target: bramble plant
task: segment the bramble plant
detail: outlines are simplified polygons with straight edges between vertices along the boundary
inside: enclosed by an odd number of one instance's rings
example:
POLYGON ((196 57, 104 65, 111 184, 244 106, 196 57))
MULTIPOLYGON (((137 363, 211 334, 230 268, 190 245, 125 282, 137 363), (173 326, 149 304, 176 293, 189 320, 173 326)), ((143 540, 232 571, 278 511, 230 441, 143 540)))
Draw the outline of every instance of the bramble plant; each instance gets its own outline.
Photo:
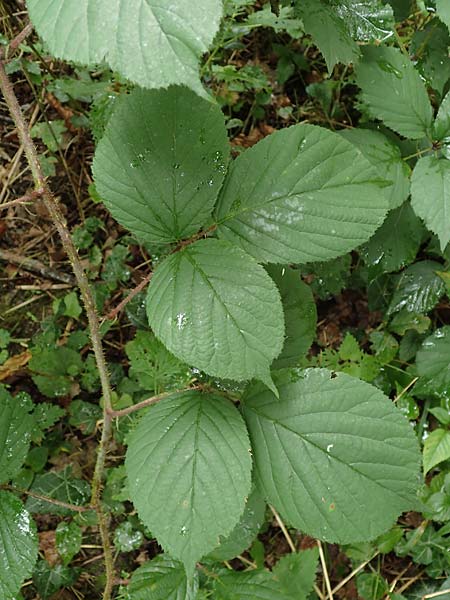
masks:
MULTIPOLYGON (((61 332, 47 332, 34 343, 29 369, 36 387, 47 397, 65 396, 78 377, 84 390, 102 395, 101 407, 76 399, 69 408, 71 425, 92 436, 100 421, 102 432, 89 502, 85 482, 70 478, 70 471, 37 474, 25 507, 14 490, 26 459, 36 427, 44 434, 62 415, 53 405, 38 409, 29 396, 13 397, 5 387, 0 389, 0 544, 0 598, 15 600, 24 579, 32 574, 37 555, 36 527, 30 514, 40 512, 48 495, 64 514, 78 513, 79 520, 59 524, 55 536, 62 560, 60 579, 71 582, 64 570, 81 547, 81 519, 91 517, 101 532, 106 572, 104 600, 112 598, 115 576, 107 513, 112 503, 133 502, 141 524, 124 523, 115 530, 114 545, 126 552, 140 547, 145 531, 154 536, 165 552, 134 571, 126 590, 120 592, 124 599, 212 598, 307 598, 312 589, 318 554, 310 549, 280 561, 272 574, 262 568, 249 573, 221 572, 206 592, 201 586, 210 560, 226 561, 245 551, 259 531, 267 502, 279 519, 320 541, 343 544, 371 542, 389 530, 403 511, 421 509, 420 445, 408 419, 417 419, 413 400, 392 402, 380 376, 400 352, 409 360, 405 331, 416 336, 411 343, 423 388, 449 389, 450 330, 447 325, 428 336, 429 320, 425 315, 446 292, 448 264, 425 259, 410 266, 428 232, 436 235, 435 252, 444 255, 450 239, 450 91, 425 78, 400 41, 396 48, 396 21, 405 18, 405 1, 303 0, 282 3, 272 12, 266 5, 246 26, 265 26, 309 34, 324 56, 329 73, 340 63, 353 65, 363 126, 336 131, 304 122, 281 128, 233 158, 224 113, 199 78, 199 62, 218 34, 223 11, 221 0, 119 0, 113 3, 102 0, 26 0, 31 22, 53 56, 90 67, 105 62, 134 88, 120 94, 95 151, 92 168, 95 191, 114 218, 145 248, 159 248, 156 269, 148 275, 145 305, 150 331, 140 331, 125 348, 130 362, 128 388, 154 392, 134 403, 123 389, 114 394, 103 351, 95 296, 59 207, 50 190, 5 70, 7 49, 0 58, 0 84, 26 152, 36 187, 56 226, 73 267, 88 319, 93 355, 80 357, 87 337, 73 333, 56 355, 53 349, 61 332), (357 339, 348 334, 338 350, 305 358, 315 337, 317 312, 311 287, 299 277, 327 268, 348 271, 351 263, 332 263, 357 249, 368 265, 369 284, 406 266, 386 308, 389 331, 371 333, 372 355, 360 350, 357 339), (106 457, 114 427, 127 445, 125 471, 120 473, 120 492, 105 489, 106 457), (297 567, 302 570, 301 591, 292 587, 288 573, 297 567), (53 493, 61 484, 73 488, 68 498, 53 493), (416 293, 417 278, 427 280, 427 294, 416 293), (404 336, 400 345, 393 334, 404 336)), ((435 408, 441 426, 429 436, 424 453, 424 473, 450 457, 449 417, 435 408)), ((52 306, 56 315, 78 320, 82 309, 73 291, 52 306)), ((77 249, 88 250, 101 222, 90 221, 75 233, 77 249)), ((450 14, 445 0, 436 0, 436 21, 450 27, 450 14)), ((113 290, 122 276, 116 273, 102 278, 113 290)), ((113 259, 125 261, 126 249, 119 246, 113 259)))

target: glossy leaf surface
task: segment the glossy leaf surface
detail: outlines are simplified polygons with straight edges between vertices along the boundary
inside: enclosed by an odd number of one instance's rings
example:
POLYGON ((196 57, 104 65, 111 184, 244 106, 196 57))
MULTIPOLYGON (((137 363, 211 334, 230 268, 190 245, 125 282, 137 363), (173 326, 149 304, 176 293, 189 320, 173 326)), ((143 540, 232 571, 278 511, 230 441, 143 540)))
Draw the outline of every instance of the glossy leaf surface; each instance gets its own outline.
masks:
POLYGON ((144 87, 153 88, 167 87, 172 84, 184 84, 204 94, 198 75, 198 60, 207 49, 218 29, 222 13, 222 4, 220 0, 199 0, 193 3, 188 0, 178 0, 175 4, 169 0, 81 0, 75 2, 64 0, 26 0, 31 20, 55 57, 93 66, 104 61, 128 79, 144 87))
POLYGON ((104 136, 97 147, 93 168, 96 188, 108 208, 116 219, 144 242, 172 242, 189 236, 198 231, 210 215, 227 169, 229 147, 222 113, 217 105, 200 98, 184 87, 172 87, 167 90, 136 90, 123 99, 109 122, 104 136))
POLYGON ((303 263, 330 259, 350 251, 368 239, 382 222, 387 212, 388 204, 382 189, 386 183, 360 151, 337 134, 319 127, 301 124, 284 129, 269 136, 242 154, 233 162, 219 198, 216 214, 219 235, 240 246, 259 261, 277 263, 303 263))

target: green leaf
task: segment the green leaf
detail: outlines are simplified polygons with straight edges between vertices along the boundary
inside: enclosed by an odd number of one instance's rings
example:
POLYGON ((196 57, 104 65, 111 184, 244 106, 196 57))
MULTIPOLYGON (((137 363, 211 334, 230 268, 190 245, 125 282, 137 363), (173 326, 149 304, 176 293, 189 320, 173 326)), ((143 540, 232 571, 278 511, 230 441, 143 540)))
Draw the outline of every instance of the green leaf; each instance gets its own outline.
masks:
POLYGON ((267 271, 276 284, 280 292, 284 310, 286 331, 283 349, 281 353, 274 363, 273 368, 281 368, 298 365, 299 360, 307 353, 315 337, 317 321, 317 311, 311 288, 303 282, 300 276, 300 272, 288 267, 269 265, 267 271))
POLYGON ((396 271, 412 262, 415 258, 420 247, 425 230, 422 223, 413 210, 408 202, 396 209, 390 211, 386 220, 367 243, 362 247, 361 252, 365 262, 369 266, 371 278, 375 275, 396 271))
POLYGON ((139 548, 143 541, 144 537, 142 532, 133 528, 131 521, 125 521, 117 526, 114 532, 114 544, 118 551, 123 552, 130 552, 139 548))
POLYGON ((426 85, 432 87, 437 93, 437 98, 442 98, 449 77, 450 69, 450 57, 448 53, 448 47, 450 43, 450 37, 448 28, 437 18, 433 18, 413 34, 409 48, 409 52, 416 62, 416 67, 425 81, 426 85))
POLYGON ((106 60, 110 67, 128 79, 144 87, 153 88, 166 87, 172 84, 185 84, 200 93, 204 93, 198 77, 198 62, 201 55, 206 52, 218 29, 222 13, 222 4, 220 0, 199 0, 193 4, 187 0, 182 0, 174 4, 168 1, 146 0, 118 0, 112 4, 106 0, 81 0, 75 3, 64 0, 27 0, 29 15, 38 33, 45 41, 53 55, 59 58, 87 65, 94 65, 106 60))
POLYGON ((143 331, 137 331, 135 338, 126 344, 125 350, 130 362, 129 377, 135 379, 143 390, 153 391, 158 394, 168 390, 173 390, 182 388, 187 386, 191 378, 191 374, 189 368, 170 353, 167 350, 163 344, 157 340, 151 332, 143 331))
POLYGON ((450 458, 450 431, 439 428, 436 429, 425 439, 423 453, 423 465, 425 474, 438 464, 450 458))
POLYGON ((100 406, 81 400, 72 400, 69 407, 70 418, 69 419, 69 424, 77 428, 85 435, 93 434, 97 426, 97 422, 102 418, 102 411, 100 406))
POLYGON ((157 268, 149 285, 147 309, 150 324, 155 334, 176 357, 213 376, 242 380, 254 377, 265 381, 270 385, 269 365, 281 351, 284 332, 283 314, 280 296, 273 282, 262 267, 238 248, 226 242, 212 239, 207 239, 195 243, 165 259, 157 268))
MULTIPOLYGON (((36 475, 30 490, 40 495, 52 498, 67 503, 80 506, 87 502, 90 496, 90 486, 86 481, 72 477, 72 467, 66 467, 60 471, 50 471, 43 474, 36 475)), ((66 508, 46 501, 41 499, 30 497, 27 498, 26 507, 31 513, 35 513, 65 515, 71 515, 72 511, 66 508)))
POLYGON ((388 309, 388 314, 392 314, 402 309, 416 313, 426 313, 431 311, 445 292, 445 286, 443 282, 436 273, 442 268, 442 264, 432 261, 425 260, 415 263, 404 270, 398 278, 396 287, 388 309))
POLYGON ((448 0, 436 0, 436 12, 438 16, 447 26, 450 31, 450 5, 448 0))
POLYGON ((136 89, 123 99, 109 122, 105 133, 96 150, 93 171, 97 190, 114 217, 143 242, 171 242, 188 237, 197 231, 208 219, 227 170, 229 148, 223 114, 217 105, 198 97, 190 90, 180 87, 172 87, 168 90, 150 91, 136 89))
POLYGON ((440 141, 442 140, 446 141, 450 136, 450 90, 444 98, 439 108, 438 113, 435 120, 434 127, 434 132, 436 139, 440 141))
POLYGON ((29 363, 29 367, 32 372, 32 378, 41 393, 51 398, 68 395, 74 382, 73 377, 82 371, 82 359, 79 352, 65 346, 41 347, 37 346, 32 348, 32 357, 29 363))
POLYGON ((34 419, 29 415, 30 407, 28 402, 21 402, 19 397, 15 398, 10 395, 2 386, 0 388, 0 483, 5 483, 14 477, 19 471, 27 455, 29 447, 31 434, 34 424, 34 419))
POLYGON ((74 522, 67 523, 63 521, 58 524, 55 534, 56 536, 56 547, 60 556, 61 556, 64 565, 68 565, 72 559, 80 550, 82 541, 82 531, 79 525, 74 522))
POLYGON ((375 118, 380 119, 389 127, 403 136, 415 139, 423 138, 429 134, 432 122, 432 109, 425 86, 413 64, 399 49, 391 47, 382 47, 368 46, 363 49, 363 59, 358 66, 356 72, 356 80, 362 91, 362 99, 369 107, 372 114, 375 118))
POLYGON ((138 568, 132 575, 130 583, 127 589, 131 600, 195 600, 198 590, 198 575, 196 572, 189 582, 185 571, 181 562, 174 560, 166 554, 162 554, 138 568))
POLYGON ((380 600, 386 596, 389 591, 389 587, 386 581, 379 573, 373 572, 369 573, 361 573, 357 575, 357 584, 358 594, 362 600, 380 600))
POLYGON ((427 227, 438 236, 442 252, 450 241, 450 160, 437 158, 432 156, 427 156, 419 159, 413 171, 411 186, 412 206, 417 215, 423 219, 427 227))
POLYGON ((219 235, 239 245, 259 261, 275 263, 302 263, 327 260, 346 253, 369 239, 384 219, 388 207, 386 197, 379 189, 386 184, 357 148, 337 134, 316 126, 300 124, 279 131, 267 137, 238 157, 233 163, 220 195, 216 214, 219 235))
POLYGON ((280 582, 282 590, 293 600, 306 600, 313 589, 315 581, 319 555, 317 548, 312 548, 295 553, 291 553, 281 558, 276 564, 272 571, 280 582))
POLYGON ((428 337, 424 341, 421 348, 417 353, 417 358, 416 358, 418 374, 428 379, 433 380, 433 384, 439 388, 450 385, 450 326, 445 326, 436 330, 428 337))
POLYGON ((353 129, 347 129, 339 132, 344 138, 354 144, 374 167, 382 178, 390 182, 390 185, 382 190, 387 194, 390 210, 399 207, 408 198, 410 186, 409 179, 409 170, 406 164, 402 159, 399 148, 381 133, 377 131, 364 129, 355 128, 353 129))
POLYGON ((33 583, 39 594, 44 600, 51 597, 59 590, 64 587, 70 587, 75 583, 78 577, 77 571, 71 567, 59 564, 53 565, 52 566, 45 560, 39 560, 33 573, 33 583))
POLYGON ((346 24, 339 16, 335 10, 328 3, 321 0, 298 0, 297 7, 304 24, 305 31, 312 36, 315 43, 319 48, 323 55, 327 64, 328 71, 331 72, 336 64, 340 62, 346 64, 355 62, 359 59, 360 53, 358 46, 351 36, 346 24))
POLYGON ((292 598, 284 593, 274 574, 264 570, 257 570, 249 572, 230 572, 220 575, 214 582, 214 600, 275 600, 292 600, 292 598))
POLYGON ((238 521, 245 508, 245 498, 251 490, 251 461, 248 436, 241 416, 232 403, 224 398, 192 391, 166 399, 151 407, 130 436, 126 460, 126 465, 131 497, 143 522, 152 532, 166 551, 184 563, 188 574, 192 575, 195 563, 216 546, 220 536, 229 534, 238 521))
POLYGON ((11 493, 0 490, 0 597, 4 600, 15 600, 24 579, 30 576, 37 558, 38 546, 36 527, 28 512, 23 506, 22 502, 11 493))
POLYGON ((333 373, 325 369, 309 369, 305 371, 288 371, 280 374, 275 380, 280 391, 280 400, 260 386, 255 386, 247 392, 243 408, 252 443, 258 481, 267 498, 291 525, 310 535, 332 542, 343 543, 371 540, 389 528, 401 512, 413 504, 417 487, 420 456, 414 432, 402 414, 382 392, 373 386, 342 373, 333 373))
POLYGON ((261 528, 264 522, 266 504, 258 489, 255 485, 245 505, 245 508, 240 520, 229 535, 225 538, 221 538, 220 545, 207 556, 216 561, 222 561, 229 560, 239 555, 250 546, 261 528))

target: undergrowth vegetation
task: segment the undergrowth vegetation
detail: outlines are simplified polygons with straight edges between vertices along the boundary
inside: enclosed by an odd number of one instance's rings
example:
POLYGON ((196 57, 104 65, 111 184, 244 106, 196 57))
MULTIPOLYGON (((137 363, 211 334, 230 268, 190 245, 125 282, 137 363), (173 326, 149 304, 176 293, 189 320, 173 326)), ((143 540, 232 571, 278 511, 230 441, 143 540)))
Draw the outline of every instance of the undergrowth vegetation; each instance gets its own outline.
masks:
POLYGON ((31 0, 5 3, 0 6, 0 128, 0 251, 2 291, 0 299, 0 600, 95 598, 129 600, 294 600, 450 598, 450 0, 208 0, 116 0, 31 0))

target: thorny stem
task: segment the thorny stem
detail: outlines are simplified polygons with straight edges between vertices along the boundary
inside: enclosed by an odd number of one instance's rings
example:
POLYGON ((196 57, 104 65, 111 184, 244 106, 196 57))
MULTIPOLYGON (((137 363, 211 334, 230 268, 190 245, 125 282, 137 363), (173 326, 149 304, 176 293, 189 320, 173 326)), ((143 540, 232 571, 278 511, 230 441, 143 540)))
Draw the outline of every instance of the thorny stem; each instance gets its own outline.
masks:
POLYGON ((18 493, 23 494, 54 505, 68 509, 73 511, 82 513, 90 510, 90 508, 85 506, 80 506, 64 502, 38 493, 13 486, 7 485, 2 485, 1 488, 7 490, 18 493))
POLYGON ((142 291, 149 282, 153 274, 151 271, 121 302, 105 316, 103 320, 114 320, 117 316, 134 297, 141 291, 142 291))
MULTIPOLYGON (((112 409, 111 400, 111 387, 102 345, 99 322, 91 289, 76 249, 73 243, 67 224, 58 204, 49 187, 42 171, 40 161, 27 124, 5 69, 4 57, 0 54, 0 88, 16 126, 36 188, 41 192, 42 199, 50 215, 60 237, 62 244, 71 264, 82 298, 88 319, 91 341, 100 378, 104 404, 104 422, 92 484, 92 491, 91 504, 98 516, 100 534, 104 551, 106 582, 102 600, 110 600, 114 583, 114 565, 109 536, 107 520, 101 505, 101 493, 107 447, 111 432, 111 417, 109 413, 112 409)), ((23 40, 26 36, 20 34, 16 39, 23 40)), ((25 29, 28 35, 29 25, 25 29)))
POLYGON ((152 405, 168 397, 174 396, 189 391, 201 389, 201 386, 193 386, 183 389, 169 392, 165 392, 154 396, 144 400, 136 404, 121 410, 112 410, 108 411, 110 418, 115 418, 129 415, 144 408, 152 405))
POLYGON ((0 203, 0 210, 11 207, 12 206, 29 203, 38 198, 42 196, 44 190, 34 190, 34 191, 21 197, 15 199, 4 203, 0 203))

